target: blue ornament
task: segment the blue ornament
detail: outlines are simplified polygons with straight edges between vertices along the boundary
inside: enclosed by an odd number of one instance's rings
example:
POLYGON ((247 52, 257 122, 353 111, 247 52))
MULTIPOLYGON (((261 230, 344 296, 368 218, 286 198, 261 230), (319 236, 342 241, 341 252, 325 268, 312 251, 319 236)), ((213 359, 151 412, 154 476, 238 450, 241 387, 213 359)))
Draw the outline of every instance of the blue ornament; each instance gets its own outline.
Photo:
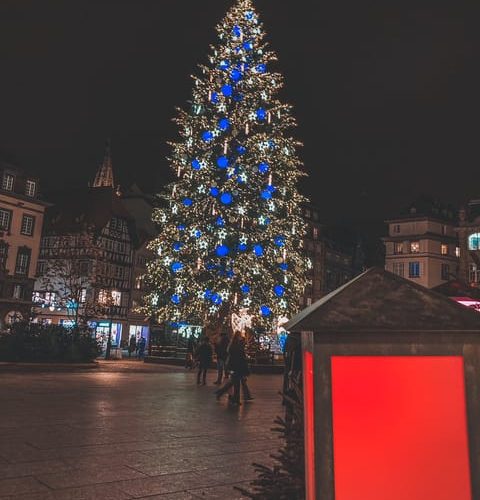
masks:
POLYGON ((260 64, 256 66, 256 69, 257 73, 261 73, 261 74, 266 72, 267 68, 265 64, 260 64))
POLYGON ((288 269, 288 264, 286 263, 281 263, 280 265, 279 263, 279 268, 283 271, 287 271, 288 269))
POLYGON ((230 205, 231 204, 233 200, 233 197, 230 192, 229 194, 227 191, 227 193, 223 193, 220 198, 221 202, 226 205, 230 205))
POLYGON ((239 155, 244 155, 247 151, 246 147, 242 146, 244 145, 239 145, 237 148, 237 153, 238 151, 239 155))
POLYGON ((261 108, 259 108, 256 113, 257 118, 259 121, 263 121, 266 120, 267 117, 267 113, 265 109, 261 108))
POLYGON ((180 304, 181 300, 181 298, 176 294, 174 295, 172 295, 171 298, 172 303, 176 304, 176 305, 180 304))
POLYGON ((222 169, 226 169, 228 167, 229 163, 229 161, 227 157, 226 156, 222 156, 217 159, 217 166, 222 169))
POLYGON ((206 131, 202 133, 202 137, 203 141, 207 142, 211 142, 213 139, 213 133, 210 131, 206 131))
POLYGON ((269 140, 268 142, 270 149, 275 149, 276 145, 274 141, 273 140, 269 140))
POLYGON ((242 78, 242 72, 237 69, 235 69, 231 71, 230 76, 233 81, 236 82, 240 81, 242 78))
POLYGON ((254 46, 252 41, 250 40, 243 42, 243 48, 248 51, 249 51, 253 50, 254 46))
POLYGON ((184 266, 183 265, 182 263, 178 262, 174 262, 171 266, 171 270, 175 273, 176 273, 182 270, 184 266))
POLYGON ((199 160, 197 159, 193 159, 191 163, 193 169, 196 170, 200 170, 201 168, 201 164, 199 160))
POLYGON ((217 197, 219 194, 219 189, 216 187, 211 187, 210 191, 210 195, 214 197, 217 197))
POLYGON ((242 288, 240 288, 243 294, 248 294, 250 291, 250 286, 246 284, 245 284, 240 287, 242 288))
POLYGON ((230 62, 227 60, 222 60, 219 65, 219 68, 222 70, 227 70, 230 66, 230 62))
POLYGON ((182 224, 181 224, 177 226, 177 229, 180 231, 184 231, 186 228, 186 226, 182 224))
POLYGON ((269 167, 268 163, 264 162, 263 162, 258 165, 258 170, 261 174, 265 174, 269 171, 269 167))
POLYGON ((263 221, 259 222, 263 225, 269 225, 271 223, 271 219, 269 218, 264 218, 263 221))
POLYGON ((211 301, 216 305, 221 305, 222 303, 222 299, 217 293, 213 293, 211 297, 211 301))
POLYGON ((254 19, 254 15, 255 16, 253 11, 249 11, 247 12, 246 12, 245 16, 246 20, 250 21, 254 19))
POLYGON ((212 296, 213 292, 211 290, 207 289, 204 294, 204 298, 207 300, 210 300, 212 296))
POLYGON ((201 231, 197 229, 194 234, 194 237, 198 239, 202 236, 202 232, 201 231))
POLYGON ((274 242, 276 246, 281 247, 285 246, 285 236, 281 235, 274 237, 274 242))
POLYGON ((260 245, 255 245, 254 248, 254 252, 257 257, 262 257, 264 254, 264 250, 262 246, 260 245))
POLYGON ((173 247, 174 251, 179 252, 183 248, 184 244, 180 242, 175 242, 173 245, 173 247))
POLYGON ((233 35, 238 38, 241 36, 242 32, 241 28, 237 25, 235 25, 232 31, 233 35))
POLYGON ((266 189, 268 191, 271 193, 274 193, 277 189, 276 187, 272 185, 268 185, 266 189))
POLYGON ((247 248, 247 244, 243 243, 241 243, 238 245, 238 249, 240 252, 244 252, 247 251, 248 247, 247 248))
POLYGON ((216 269, 217 266, 214 263, 210 262, 206 264, 206 269, 210 271, 216 269))
POLYGON ((235 102, 241 102, 243 99, 243 95, 239 93, 235 93, 237 94, 234 94, 233 99, 235 102))
POLYGON ((276 285, 274 288, 274 293, 279 297, 283 297, 284 293, 285 295, 285 290, 284 286, 280 285, 276 285))
POLYGON ((230 120, 227 118, 223 118, 218 121, 218 125, 221 130, 224 131, 228 130, 230 127, 230 120))
POLYGON ((245 179, 240 176, 237 177, 237 182, 240 184, 245 184, 246 180, 245 182, 245 179))
POLYGON ((213 104, 217 104, 219 101, 218 93, 214 92, 212 92, 211 97, 210 99, 213 104))
POLYGON ((225 223, 224 219, 223 218, 219 216, 216 220, 216 225, 219 227, 224 227, 225 223))
POLYGON ((233 88, 231 85, 225 84, 227 85, 223 85, 221 89, 222 93, 225 97, 231 97, 233 94, 233 88))
POLYGON ((266 189, 267 190, 262 191, 261 196, 262 199, 266 200, 270 200, 272 198, 272 194, 270 190, 266 189))
POLYGON ((193 205, 193 200, 189 198, 185 198, 183 201, 183 205, 187 207, 189 207, 193 205))
POLYGON ((232 278, 233 278, 235 274, 233 270, 228 270, 226 273, 227 278, 231 279, 232 278))
POLYGON ((262 305, 260 309, 262 316, 267 317, 271 315, 271 309, 267 306, 266 305, 262 305))
POLYGON ((229 253, 230 252, 229 248, 225 245, 221 245, 216 248, 216 253, 218 257, 226 257, 229 253))

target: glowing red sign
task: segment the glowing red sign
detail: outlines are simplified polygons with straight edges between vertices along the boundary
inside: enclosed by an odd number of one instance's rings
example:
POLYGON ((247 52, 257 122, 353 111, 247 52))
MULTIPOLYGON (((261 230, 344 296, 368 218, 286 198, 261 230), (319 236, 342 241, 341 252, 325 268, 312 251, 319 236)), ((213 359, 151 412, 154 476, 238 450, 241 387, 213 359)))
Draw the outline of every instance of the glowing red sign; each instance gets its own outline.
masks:
POLYGON ((332 377, 335 495, 335 500, 471 500, 467 425, 463 359, 459 357, 332 357, 332 377))

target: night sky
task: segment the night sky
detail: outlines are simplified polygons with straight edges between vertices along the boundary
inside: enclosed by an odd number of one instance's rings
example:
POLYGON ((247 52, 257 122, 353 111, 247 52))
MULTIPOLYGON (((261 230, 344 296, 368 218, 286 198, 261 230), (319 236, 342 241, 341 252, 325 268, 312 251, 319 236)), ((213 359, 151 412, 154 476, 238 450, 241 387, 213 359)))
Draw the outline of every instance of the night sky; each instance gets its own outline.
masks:
MULTIPOLYGON (((456 204, 480 195, 480 158, 479 143, 480 89, 479 66, 480 55, 478 1, 371 1, 257 0, 256 4, 265 25, 271 46, 280 55, 278 68, 286 77, 284 99, 293 104, 300 126, 295 134, 305 145, 301 153, 310 177, 303 190, 320 206, 325 221, 375 223, 399 210, 424 192, 456 204)), ((206 62, 209 43, 215 42, 215 26, 232 2, 223 0, 4 0, 0 1, 0 152, 5 159, 12 159, 41 177, 44 191, 67 186, 85 185, 92 179, 103 154, 105 139, 111 136, 115 174, 122 186, 135 181, 149 191, 158 190, 170 177, 165 158, 169 151, 166 142, 177 137, 172 121, 175 106, 183 106, 189 98, 192 85, 189 75, 196 71, 196 63, 206 62)))

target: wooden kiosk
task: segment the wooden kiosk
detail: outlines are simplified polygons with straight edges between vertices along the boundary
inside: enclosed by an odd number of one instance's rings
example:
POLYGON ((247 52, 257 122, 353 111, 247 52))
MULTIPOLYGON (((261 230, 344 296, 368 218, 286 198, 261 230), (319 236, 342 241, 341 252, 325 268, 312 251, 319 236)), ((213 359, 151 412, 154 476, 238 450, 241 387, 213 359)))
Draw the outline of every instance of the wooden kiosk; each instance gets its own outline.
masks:
POLYGON ((380 269, 371 269, 300 313, 285 326, 289 332, 301 333, 303 356, 306 474, 307 500, 480 500, 480 314, 436 293, 380 269))

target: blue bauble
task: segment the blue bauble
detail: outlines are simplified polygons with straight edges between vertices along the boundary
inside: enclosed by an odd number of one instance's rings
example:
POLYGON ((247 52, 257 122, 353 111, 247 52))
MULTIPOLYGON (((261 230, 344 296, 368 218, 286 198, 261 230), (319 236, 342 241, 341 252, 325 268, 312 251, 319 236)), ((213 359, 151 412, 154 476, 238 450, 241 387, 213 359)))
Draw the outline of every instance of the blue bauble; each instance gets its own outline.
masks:
POLYGON ((217 217, 216 221, 216 225, 219 227, 224 227, 225 223, 224 219, 223 218, 219 216, 220 217, 217 217))
POLYGON ((244 252, 247 251, 248 247, 247 248, 247 244, 243 243, 241 243, 238 245, 238 249, 240 252, 244 252))
POLYGON ((231 85, 225 84, 227 85, 223 85, 221 89, 222 93, 225 97, 231 97, 233 94, 233 88, 231 85))
POLYGON ((230 66, 230 62, 227 60, 222 60, 219 65, 219 68, 222 70, 228 70, 230 66))
POLYGON ((239 38, 241 36, 242 32, 241 28, 237 25, 236 24, 232 30, 232 34, 237 38, 239 38))
POLYGON ((256 69, 257 73, 265 73, 267 69, 266 65, 264 64, 260 64, 256 66, 256 69))
POLYGON ((275 186, 271 185, 268 185, 266 189, 268 191, 271 193, 273 193, 277 190, 275 186))
POLYGON ((180 299, 179 295, 176 294, 171 296, 171 302, 177 305, 180 304, 181 300, 181 297, 180 299))
POLYGON ((265 162, 261 162, 258 167, 258 171, 262 174, 266 174, 269 170, 269 164, 265 162))
POLYGON ((289 266, 288 265, 287 263, 281 263, 280 265, 279 263, 279 268, 283 271, 287 271, 289 266))
POLYGON ((202 137, 203 141, 207 142, 211 142, 213 139, 213 133, 210 131, 205 131, 202 133, 202 137))
POLYGON ((177 229, 180 231, 184 231, 186 228, 187 227, 183 224, 181 224, 177 226, 177 229))
POLYGON ((240 288, 243 294, 248 294, 250 291, 250 286, 246 284, 245 284, 240 287, 242 288, 240 288))
POLYGON ((284 286, 280 285, 276 285, 274 288, 274 293, 279 297, 283 297, 284 293, 285 295, 285 290, 284 286))
POLYGON ((212 92, 211 97, 210 99, 213 104, 217 104, 219 101, 218 93, 216 92, 212 92))
POLYGON ((171 270, 175 273, 176 273, 182 270, 184 266, 182 263, 178 262, 174 262, 171 266, 171 270))
POLYGON ((210 300, 212 296, 213 293, 212 290, 207 289, 204 294, 204 298, 207 300, 210 300))
POLYGON ((217 197, 219 194, 219 189, 216 187, 211 187, 210 191, 210 195, 214 197, 217 197))
POLYGON ((227 118, 223 118, 218 121, 218 125, 220 129, 220 130, 225 131, 229 129, 230 127, 230 120, 227 118))
POLYGON ((202 232, 201 231, 197 229, 194 234, 194 237, 198 239, 202 236, 202 232))
POLYGON ((259 108, 256 113, 257 118, 259 121, 263 121, 266 120, 267 117, 267 113, 265 109, 261 108, 259 108))
POLYGON ((245 16, 246 20, 250 21, 254 19, 255 16, 253 11, 247 11, 245 14, 245 16))
POLYGON ((183 205, 187 207, 189 207, 193 205, 193 200, 189 198, 185 198, 183 201, 183 205))
POLYGON ((243 95, 239 93, 235 93, 237 94, 234 94, 233 99, 235 102, 241 102, 243 99, 243 95))
POLYGON ((216 248, 216 255, 219 257, 226 257, 229 253, 230 252, 229 248, 225 245, 221 245, 216 248))
POLYGON ((286 240, 285 236, 281 235, 274 237, 274 242, 276 246, 281 247, 285 246, 285 240, 286 240))
POLYGON ((181 251, 182 247, 183 249, 184 244, 180 242, 175 242, 173 245, 173 250, 177 252, 181 251))
POLYGON ((264 254, 264 250, 262 246, 260 245, 255 245, 254 248, 254 252, 257 257, 262 257, 264 254))
POLYGON ((271 309, 267 306, 266 305, 262 305, 260 309, 262 316, 267 317, 271 315, 271 309))
POLYGON ((227 278, 231 279, 232 278, 233 278, 235 274, 233 270, 228 270, 226 273, 227 278))
POLYGON ((217 293, 213 293, 211 297, 211 301, 216 305, 221 305, 222 303, 222 298, 217 293))
POLYGON ((239 155, 244 155, 247 151, 246 147, 242 146, 244 145, 239 145, 237 148, 237 153, 238 151, 239 155))
POLYGON ((231 71, 230 76, 233 81, 236 82, 240 81, 242 78, 242 72, 237 69, 235 69, 231 71))
POLYGON ((193 159, 191 163, 193 169, 196 170, 200 170, 201 168, 201 164, 199 160, 197 159, 193 159))
POLYGON ((240 176, 237 177, 237 182, 240 184, 245 184, 246 181, 240 176))
POLYGON ((254 46, 252 41, 250 40, 243 42, 243 48, 248 51, 249 51, 253 50, 254 46))
POLYGON ((262 191, 261 196, 262 199, 266 200, 270 200, 272 198, 272 194, 270 190, 266 189, 267 190, 262 191))
POLYGON ((233 198, 232 194, 227 192, 222 194, 220 199, 222 203, 226 205, 230 205, 233 201, 233 198))
POLYGON ((226 169, 228 167, 229 163, 229 161, 227 157, 226 156, 222 156, 217 159, 217 166, 222 169, 226 169))

